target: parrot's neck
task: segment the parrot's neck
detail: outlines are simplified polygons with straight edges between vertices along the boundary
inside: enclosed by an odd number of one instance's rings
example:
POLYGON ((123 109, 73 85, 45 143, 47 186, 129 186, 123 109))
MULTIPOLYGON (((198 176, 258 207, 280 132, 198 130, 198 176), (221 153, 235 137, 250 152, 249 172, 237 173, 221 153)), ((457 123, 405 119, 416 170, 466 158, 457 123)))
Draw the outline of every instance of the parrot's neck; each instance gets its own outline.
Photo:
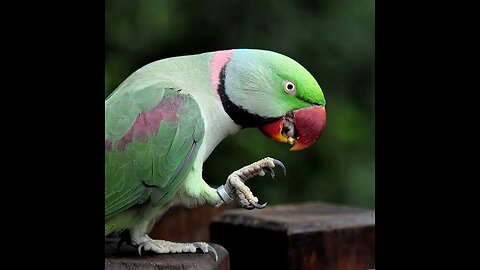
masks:
POLYGON ((203 70, 207 70, 209 75, 208 82, 203 91, 192 91, 192 94, 198 102, 205 121, 205 136, 203 144, 199 151, 199 156, 202 163, 204 162, 219 143, 228 136, 236 134, 242 127, 236 124, 225 110, 218 89, 222 83, 220 80, 222 71, 230 60, 234 50, 226 50, 212 53, 207 53, 199 56, 200 60, 203 56, 204 61, 200 61, 203 70))
POLYGON ((213 95, 212 89, 209 89, 208 94, 201 91, 196 91, 191 93, 199 105, 205 125, 205 134, 203 142, 198 154, 199 162, 203 163, 222 140, 231 135, 233 135, 240 131, 241 127, 233 122, 233 121, 223 108, 221 101, 217 99, 217 96, 213 95))

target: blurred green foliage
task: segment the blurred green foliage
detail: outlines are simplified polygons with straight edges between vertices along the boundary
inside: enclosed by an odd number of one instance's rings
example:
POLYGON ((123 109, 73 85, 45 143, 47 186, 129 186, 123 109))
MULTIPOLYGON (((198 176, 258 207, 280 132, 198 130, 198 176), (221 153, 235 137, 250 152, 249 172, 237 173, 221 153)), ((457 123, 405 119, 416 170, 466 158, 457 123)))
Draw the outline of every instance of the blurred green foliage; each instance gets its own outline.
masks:
POLYGON ((267 177, 251 181, 249 185, 261 200, 274 204, 305 201, 323 201, 340 203, 369 208, 375 208, 375 126, 374 119, 375 21, 373 0, 349 0, 289 1, 283 0, 251 1, 137 0, 106 0, 105 97, 130 74, 147 63, 168 57, 199 53, 231 48, 259 48, 280 52, 296 60, 308 69, 318 81, 324 91, 327 101, 327 127, 318 142, 308 149, 298 152, 288 152, 289 146, 268 139, 255 129, 246 129, 222 142, 206 162, 204 169, 204 177, 211 185, 221 185, 232 171, 266 156, 277 158, 287 166, 288 173, 286 178, 278 172, 274 182, 267 177))

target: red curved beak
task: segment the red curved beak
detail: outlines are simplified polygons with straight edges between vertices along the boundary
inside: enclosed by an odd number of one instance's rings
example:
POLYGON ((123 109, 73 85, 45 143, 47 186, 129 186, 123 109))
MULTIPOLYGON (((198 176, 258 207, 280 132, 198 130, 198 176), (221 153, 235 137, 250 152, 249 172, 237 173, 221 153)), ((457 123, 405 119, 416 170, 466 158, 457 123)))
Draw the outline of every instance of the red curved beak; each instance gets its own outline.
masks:
POLYGON ((315 143, 320 136, 324 129, 326 122, 326 111, 324 106, 320 107, 310 107, 294 111, 295 123, 296 130, 298 134, 297 142, 293 146, 290 150, 301 150, 306 148, 310 146, 315 143))
POLYGON ((326 124, 326 111, 324 106, 316 106, 312 107, 308 107, 293 111, 295 132, 294 138, 284 134, 286 121, 284 116, 278 120, 263 125, 258 128, 268 137, 281 142, 287 142, 293 145, 289 150, 296 151, 304 149, 315 143, 321 135, 326 124))

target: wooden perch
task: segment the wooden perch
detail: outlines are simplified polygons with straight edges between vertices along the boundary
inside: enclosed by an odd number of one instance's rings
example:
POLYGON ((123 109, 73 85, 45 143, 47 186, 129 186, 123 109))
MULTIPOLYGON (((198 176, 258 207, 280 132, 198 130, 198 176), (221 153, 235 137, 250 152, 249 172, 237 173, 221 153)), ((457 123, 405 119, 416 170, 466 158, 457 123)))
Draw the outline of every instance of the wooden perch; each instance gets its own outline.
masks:
POLYGON ((229 270, 229 260, 228 253, 222 246, 215 244, 210 244, 214 247, 218 254, 218 260, 216 263, 213 254, 195 253, 169 254, 156 254, 149 252, 142 252, 142 256, 139 256, 138 251, 134 248, 125 244, 121 246, 120 251, 117 253, 117 241, 112 241, 105 244, 105 270, 164 270, 174 270, 179 269, 186 270, 190 269, 201 270, 229 270))
POLYGON ((311 269, 362 270, 375 268, 375 211, 322 203, 306 203, 270 207, 260 210, 247 211, 242 209, 225 211, 215 219, 211 226, 211 242, 220 244, 229 251, 230 259, 230 266, 232 270, 254 269, 298 269, 307 270, 311 269))
MULTIPOLYGON (((151 253, 147 256, 139 256, 137 251, 133 247, 123 244, 119 253, 116 252, 116 244, 119 241, 109 241, 105 246, 105 270, 110 269, 127 269, 131 270, 148 269, 167 269, 172 270, 179 269, 186 270, 184 269, 208 270, 212 269, 225 270, 229 270, 229 261, 228 252, 221 245, 211 244, 217 252, 219 257, 218 263, 214 261, 214 256, 210 254, 197 253, 193 254, 153 254, 151 253)), ((189 209, 182 207, 173 207, 167 211, 155 225, 152 231, 149 235, 155 239, 160 239, 178 242, 194 242, 198 241, 209 242, 209 227, 210 223, 214 217, 232 206, 223 206, 219 208, 214 208, 207 206, 203 206, 195 209, 189 209)))

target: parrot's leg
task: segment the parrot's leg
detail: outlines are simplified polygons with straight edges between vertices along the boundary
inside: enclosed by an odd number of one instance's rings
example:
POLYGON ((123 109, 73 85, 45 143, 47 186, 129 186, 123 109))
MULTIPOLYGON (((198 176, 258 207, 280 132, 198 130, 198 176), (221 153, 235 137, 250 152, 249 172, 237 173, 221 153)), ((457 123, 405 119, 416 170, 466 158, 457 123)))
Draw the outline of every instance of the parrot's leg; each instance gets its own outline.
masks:
MULTIPOLYGON (((232 173, 227 179, 226 184, 216 189, 212 188, 204 181, 198 181, 197 177, 192 177, 192 181, 189 189, 185 190, 186 197, 180 196, 190 207, 207 203, 218 208, 221 204, 233 201, 233 195, 237 194, 241 204, 245 209, 264 208, 266 204, 262 205, 258 203, 258 199, 245 184, 246 181, 256 176, 264 176, 267 171, 274 179, 275 174, 273 170, 276 166, 281 167, 286 175, 286 168, 279 160, 268 157, 244 167, 232 173)), ((157 240, 150 238, 146 233, 150 230, 153 223, 149 222, 145 222, 136 226, 130 230, 131 244, 138 248, 140 255, 142 249, 147 251, 150 250, 159 253, 195 253, 198 248, 205 253, 212 252, 217 261, 218 256, 214 248, 207 243, 203 242, 185 243, 179 243, 162 240, 157 240)))
POLYGON ((247 209, 264 208, 267 204, 258 204, 258 198, 254 196, 250 189, 245 184, 246 181, 256 176, 264 176, 267 171, 274 179, 275 174, 273 169, 276 165, 282 168, 285 175, 286 173, 285 167, 279 160, 268 157, 244 167, 232 173, 228 178, 225 185, 220 186, 217 190, 218 194, 225 203, 231 202, 233 200, 232 196, 234 191, 236 193, 243 208, 247 209))
POLYGON ((149 251, 150 250, 157 253, 196 253, 197 249, 199 249, 204 253, 212 252, 214 256, 216 262, 218 259, 218 255, 214 248, 208 244, 204 242, 184 243, 180 243, 172 242, 164 240, 156 240, 149 237, 146 233, 147 224, 142 224, 135 227, 130 231, 131 240, 131 244, 138 248, 139 255, 141 255, 141 250, 149 251))

